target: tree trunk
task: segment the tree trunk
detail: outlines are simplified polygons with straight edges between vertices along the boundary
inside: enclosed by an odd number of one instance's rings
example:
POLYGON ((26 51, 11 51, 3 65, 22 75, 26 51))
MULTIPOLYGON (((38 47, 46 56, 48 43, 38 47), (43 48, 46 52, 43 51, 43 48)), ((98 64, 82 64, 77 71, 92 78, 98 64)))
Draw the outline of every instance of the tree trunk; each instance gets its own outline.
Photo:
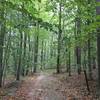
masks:
POLYGON ((41 70, 43 70, 43 61, 44 57, 43 59, 44 51, 43 53, 44 45, 44 41, 42 39, 42 43, 41 54, 41 70))
POLYGON ((28 34, 24 33, 24 45, 23 58, 23 62, 22 66, 23 64, 22 69, 22 74, 24 77, 25 73, 25 66, 27 61, 26 58, 26 45, 27 39, 27 35, 28 34))
POLYGON ((77 61, 78 73, 79 74, 81 74, 81 48, 80 47, 76 47, 76 51, 77 61))
POLYGON ((60 55, 61 49, 60 51, 61 47, 61 36, 62 32, 61 27, 61 21, 62 13, 61 15, 62 11, 61 8, 62 10, 62 3, 60 1, 59 6, 59 28, 58 41, 58 49, 57 62, 57 73, 60 73, 60 55))
POLYGON ((99 88, 100 86, 100 29, 98 29, 97 38, 97 56, 98 68, 98 78, 99 88))
POLYGON ((43 57, 45 62, 44 63, 44 67, 43 67, 45 70, 47 60, 46 56, 47 58, 47 48, 46 50, 47 46, 45 40, 44 42, 44 53, 43 57))
POLYGON ((20 32, 20 43, 19 54, 19 58, 18 62, 17 71, 16 80, 20 81, 18 80, 20 80, 21 68, 22 56, 22 48, 23 36, 22 32, 20 32))
MULTIPOLYGON (((0 16, 1 14, 0 18, 2 22, 1 23, 1 27, 0 40, 0 87, 2 87, 2 83, 3 79, 2 81, 3 75, 3 48, 4 44, 5 32, 5 22, 4 13, 4 9, 3 9, 1 10, 0 11, 0 16)), ((3 6, 4 5, 0 0, 1 5, 3 6)))
POLYGON ((6 70, 8 66, 8 61, 10 54, 11 42, 11 29, 10 27, 9 35, 7 37, 7 43, 5 45, 6 47, 4 53, 5 51, 4 55, 3 66, 3 87, 4 85, 4 84, 6 76, 6 70))
MULTIPOLYGON (((98 68, 98 85, 100 89, 100 28, 98 26, 97 33, 97 56, 98 68)), ((96 7, 96 12, 99 17, 100 13, 100 6, 96 7)), ((100 3, 100 0, 97 0, 95 1, 100 3)), ((97 21, 100 22, 100 20, 97 21)))
POLYGON ((39 21, 37 24, 37 30, 35 40, 35 45, 34 50, 35 48, 34 53, 34 68, 33 72, 36 73, 37 69, 38 57, 38 51, 39 39, 39 21))
POLYGON ((89 78, 91 81, 92 77, 92 73, 91 60, 91 46, 90 37, 88 40, 88 61, 89 73, 89 78))
MULTIPOLYGON (((78 70, 78 74, 81 74, 81 48, 77 45, 80 45, 76 43, 76 48, 75 52, 76 56, 76 61, 78 70)), ((79 33, 80 35, 81 30, 80 25, 81 27, 81 23, 80 18, 76 18, 75 29, 76 27, 75 35, 75 39, 77 43, 78 37, 79 33)), ((78 13, 79 13, 79 12, 78 11, 78 13)))
POLYGON ((71 51, 69 49, 69 67, 68 65, 69 69, 68 67, 69 76, 71 76, 71 51))
POLYGON ((30 33, 28 36, 28 61, 26 69, 26 74, 27 76, 29 72, 29 68, 31 65, 31 44, 30 37, 30 33))
MULTIPOLYGON (((92 79, 92 72, 91 59, 91 38, 89 36, 88 41, 88 63, 89 73, 89 77, 91 81, 92 79)), ((90 25, 90 20, 88 18, 87 23, 87 25, 90 25)), ((90 5, 90 0, 88 0, 88 5, 90 5)), ((90 12, 88 9, 88 16, 90 12)), ((87 34, 90 36, 90 33, 87 34)))

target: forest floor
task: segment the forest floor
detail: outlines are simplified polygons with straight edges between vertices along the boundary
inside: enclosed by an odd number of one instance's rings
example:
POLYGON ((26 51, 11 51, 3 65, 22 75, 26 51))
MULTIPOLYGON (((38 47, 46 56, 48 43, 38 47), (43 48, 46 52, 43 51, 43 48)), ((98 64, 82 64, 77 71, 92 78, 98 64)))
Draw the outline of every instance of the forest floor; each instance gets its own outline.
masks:
POLYGON ((86 85, 84 74, 79 75, 75 74, 69 77, 68 75, 64 74, 58 74, 60 75, 54 74, 46 74, 40 73, 42 74, 38 74, 28 77, 27 77, 20 82, 14 82, 10 85, 4 89, 1 90, 1 96, 0 100, 100 100, 100 98, 97 97, 96 92, 96 82, 94 81, 89 81, 90 89, 91 93, 89 94, 87 90, 86 85))

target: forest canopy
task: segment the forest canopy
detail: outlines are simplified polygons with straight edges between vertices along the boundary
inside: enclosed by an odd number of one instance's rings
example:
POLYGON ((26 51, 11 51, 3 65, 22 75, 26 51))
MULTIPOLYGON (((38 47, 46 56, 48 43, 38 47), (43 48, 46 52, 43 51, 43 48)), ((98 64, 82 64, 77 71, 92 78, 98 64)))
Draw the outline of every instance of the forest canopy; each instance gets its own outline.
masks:
POLYGON ((23 75, 23 77, 25 76, 50 69, 51 69, 55 70, 58 74, 64 71, 67 73, 68 71, 69 76, 74 72, 81 74, 82 72, 86 72, 86 76, 90 79, 94 79, 93 78, 94 67, 97 68, 98 73, 96 74, 98 78, 98 85, 100 88, 100 44, 99 46, 100 40, 100 0, 0 0, 0 87, 4 86, 5 81, 8 77, 9 76, 13 76, 15 80, 20 80, 23 75))

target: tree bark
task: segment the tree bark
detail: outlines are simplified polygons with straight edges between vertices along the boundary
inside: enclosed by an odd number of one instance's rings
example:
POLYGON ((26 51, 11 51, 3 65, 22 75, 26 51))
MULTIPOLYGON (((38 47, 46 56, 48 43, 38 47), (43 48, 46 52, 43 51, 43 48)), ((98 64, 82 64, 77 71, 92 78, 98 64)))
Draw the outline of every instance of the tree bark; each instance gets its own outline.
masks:
POLYGON ((20 80, 21 68, 22 56, 22 48, 23 36, 22 32, 20 32, 20 42, 19 53, 19 57, 18 62, 17 71, 16 80, 20 81, 18 80, 20 80))
POLYGON ((69 69, 68 67, 69 76, 71 76, 71 51, 69 49, 69 67, 68 65, 69 69))
POLYGON ((89 78, 91 81, 92 77, 92 73, 91 60, 91 46, 90 37, 88 40, 88 61, 89 73, 89 78))
POLYGON ((43 53, 44 45, 44 41, 42 39, 42 43, 41 54, 41 70, 43 70, 43 63, 44 57, 43 59, 44 51, 43 53))
POLYGON ((27 35, 28 34, 24 33, 24 42, 23 46, 24 44, 23 55, 23 61, 21 62, 23 62, 22 66, 23 64, 22 69, 22 74, 24 77, 25 73, 25 66, 27 61, 26 58, 26 45, 27 39, 27 35))
POLYGON ((58 49, 57 62, 57 73, 60 73, 60 55, 61 49, 60 51, 61 47, 61 36, 62 32, 61 28, 61 24, 62 12, 62 3, 60 1, 59 6, 59 28, 58 41, 58 49))
POLYGON ((38 57, 38 51, 39 39, 39 21, 37 24, 37 30, 35 40, 35 45, 34 50, 35 48, 34 55, 34 68, 33 73, 36 73, 37 69, 38 57))
MULTIPOLYGON (((100 28, 98 26, 97 33, 97 56, 98 68, 98 85, 100 89, 100 28)), ((99 17, 100 13, 100 6, 97 6, 96 9, 96 13, 99 17)), ((100 3, 100 0, 97 0, 95 1, 100 3)), ((100 20, 97 21, 100 22, 100 20)))
MULTIPOLYGON (((1 11, 0 9, 0 15, 1 23, 1 27, 0 40, 0 87, 2 87, 2 83, 3 79, 2 81, 3 75, 3 48, 4 44, 5 32, 5 24, 4 11, 4 7, 1 11)), ((0 1, 0 2, 3 8, 3 4, 4 5, 2 1, 0 1)))
MULTIPOLYGON (((77 68, 78 74, 81 74, 81 49, 78 45, 80 44, 77 44, 78 36, 81 32, 81 27, 80 29, 81 23, 80 18, 76 18, 75 27, 76 30, 75 33, 76 47, 75 49, 76 59, 77 66, 78 70, 77 68)), ((78 13, 79 13, 79 12, 78 11, 78 13)))

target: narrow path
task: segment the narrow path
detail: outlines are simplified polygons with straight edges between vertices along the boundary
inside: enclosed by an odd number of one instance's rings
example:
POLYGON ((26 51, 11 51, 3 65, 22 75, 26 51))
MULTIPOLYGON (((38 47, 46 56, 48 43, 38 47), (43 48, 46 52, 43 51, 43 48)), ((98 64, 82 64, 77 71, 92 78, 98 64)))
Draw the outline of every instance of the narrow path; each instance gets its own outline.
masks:
POLYGON ((4 96, 3 99, 0 98, 0 100, 100 100, 97 95, 96 92, 96 88, 95 83, 96 85, 95 81, 89 81, 91 91, 90 95, 87 90, 86 85, 84 74, 78 75, 74 73, 72 73, 74 74, 70 77, 65 74, 61 74, 57 75, 55 74, 51 75, 45 74, 36 75, 29 77, 25 78, 22 82, 19 83, 19 82, 15 84, 15 82, 12 87, 13 88, 8 88, 7 91, 7 95, 4 96))
POLYGON ((16 100, 66 100, 66 96, 62 93, 64 92, 61 92, 62 88, 63 88, 61 82, 56 78, 52 76, 44 74, 42 74, 36 77, 31 77, 26 80, 25 81, 22 85, 18 90, 16 94, 16 98, 17 96, 16 100))

